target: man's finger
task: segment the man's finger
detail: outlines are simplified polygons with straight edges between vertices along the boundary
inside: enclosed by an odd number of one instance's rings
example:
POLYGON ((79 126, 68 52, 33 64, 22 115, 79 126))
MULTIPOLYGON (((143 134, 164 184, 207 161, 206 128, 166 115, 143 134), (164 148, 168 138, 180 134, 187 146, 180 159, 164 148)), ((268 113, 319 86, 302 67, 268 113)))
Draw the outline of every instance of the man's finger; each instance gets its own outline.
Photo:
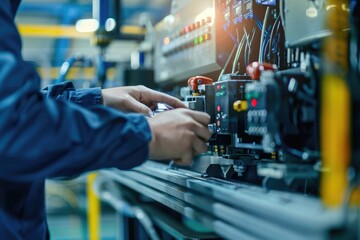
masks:
POLYGON ((149 100, 152 102, 160 103, 164 103, 174 108, 185 108, 186 106, 178 99, 169 95, 152 90, 150 93, 149 100))
POLYGON ((207 151, 208 147, 204 141, 198 138, 197 137, 194 141, 193 139, 192 145, 194 152, 195 155, 203 153, 207 151))
POLYGON ((129 111, 139 113, 141 113, 145 115, 150 115, 152 112, 150 108, 149 108, 145 105, 139 102, 133 98, 130 98, 126 103, 126 110, 129 111))
POLYGON ((211 133, 207 126, 203 125, 199 123, 197 123, 195 129, 193 129, 193 130, 198 137, 204 141, 208 141, 211 137, 212 134, 211 133))
POLYGON ((185 151, 181 157, 179 162, 177 162, 178 165, 187 166, 191 164, 193 160, 193 155, 192 151, 186 151, 186 153, 185 151))
POLYGON ((193 119, 202 124, 206 126, 208 125, 210 121, 210 117, 207 113, 191 110, 189 110, 188 113, 193 119))

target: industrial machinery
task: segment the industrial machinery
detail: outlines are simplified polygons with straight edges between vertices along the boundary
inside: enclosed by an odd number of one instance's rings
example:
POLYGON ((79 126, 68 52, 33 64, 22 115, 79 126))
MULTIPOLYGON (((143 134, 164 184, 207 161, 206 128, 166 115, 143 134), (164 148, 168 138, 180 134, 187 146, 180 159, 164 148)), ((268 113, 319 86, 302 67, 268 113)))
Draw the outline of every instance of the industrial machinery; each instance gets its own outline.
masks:
POLYGON ((208 113, 211 117, 209 128, 213 134, 210 140, 208 153, 198 156, 189 168, 181 168, 153 163, 149 163, 130 172, 104 172, 102 182, 105 186, 106 179, 146 196, 180 214, 203 224, 219 236, 229 239, 326 239, 330 237, 359 237, 359 144, 359 101, 358 97, 359 91, 359 7, 357 1, 335 0, 204 0, 200 1, 173 1, 172 12, 156 26, 157 40, 155 52, 155 80, 166 89, 182 86, 181 96, 189 108, 208 113))

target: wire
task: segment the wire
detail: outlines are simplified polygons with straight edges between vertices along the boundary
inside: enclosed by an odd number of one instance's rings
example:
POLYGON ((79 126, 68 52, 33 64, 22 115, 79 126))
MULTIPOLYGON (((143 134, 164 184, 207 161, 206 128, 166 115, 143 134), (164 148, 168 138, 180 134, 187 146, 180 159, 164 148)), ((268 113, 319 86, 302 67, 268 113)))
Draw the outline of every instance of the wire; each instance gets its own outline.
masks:
POLYGON ((227 67, 234 52, 236 48, 236 44, 234 44, 233 48, 229 56, 228 57, 227 61, 226 62, 219 75, 218 80, 219 82, 221 78, 221 77, 224 73, 227 67))
MULTIPOLYGON (((248 33, 247 32, 245 27, 243 27, 244 33, 246 36, 246 46, 247 44, 246 53, 248 54, 245 54, 249 57, 250 57, 251 51, 251 46, 248 33)), ((246 61, 249 62, 249 59, 246 61)), ((245 62, 244 63, 246 66, 245 62)))
MULTIPOLYGON (((232 71, 230 71, 234 74, 235 73, 236 63, 237 63, 242 49, 244 45, 246 35, 245 37, 245 34, 244 34, 241 40, 239 45, 238 46, 235 57, 233 63, 232 67, 232 71)), ((235 44, 233 51, 234 49, 235 51, 236 46, 235 44)))
POLYGON ((261 64, 263 61, 262 56, 263 58, 263 48, 262 48, 264 40, 266 25, 269 14, 269 9, 271 8, 267 7, 266 10, 264 20, 263 22, 261 35, 260 40, 260 48, 258 60, 261 64))
POLYGON ((272 44, 273 36, 275 31, 274 31, 277 25, 280 20, 280 15, 279 15, 274 22, 271 32, 269 39, 269 51, 271 55, 272 51, 272 46, 273 42, 272 44))
POLYGON ((285 32, 286 27, 285 29, 286 25, 285 25, 284 10, 284 1, 286 0, 280 0, 279 3, 280 1, 279 7, 281 22, 282 25, 285 32))

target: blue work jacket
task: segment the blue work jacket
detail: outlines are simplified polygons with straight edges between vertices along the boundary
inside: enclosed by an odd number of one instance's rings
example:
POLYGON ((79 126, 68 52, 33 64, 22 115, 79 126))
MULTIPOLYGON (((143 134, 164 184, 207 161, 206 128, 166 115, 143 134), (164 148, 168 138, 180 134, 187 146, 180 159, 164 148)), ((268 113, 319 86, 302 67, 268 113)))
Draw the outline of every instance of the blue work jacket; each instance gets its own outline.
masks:
POLYGON ((148 143, 151 138, 149 126, 144 116, 137 114, 125 114, 101 105, 101 89, 90 89, 76 90, 70 82, 52 86, 40 91, 40 79, 33 66, 22 59, 21 52, 21 41, 14 23, 14 19, 20 0, 0 0, 0 7, 0 239, 26 239, 37 240, 49 238, 46 222, 44 198, 44 179, 62 176, 72 176, 96 169, 115 167, 121 169, 128 169, 141 164, 148 156, 148 143))

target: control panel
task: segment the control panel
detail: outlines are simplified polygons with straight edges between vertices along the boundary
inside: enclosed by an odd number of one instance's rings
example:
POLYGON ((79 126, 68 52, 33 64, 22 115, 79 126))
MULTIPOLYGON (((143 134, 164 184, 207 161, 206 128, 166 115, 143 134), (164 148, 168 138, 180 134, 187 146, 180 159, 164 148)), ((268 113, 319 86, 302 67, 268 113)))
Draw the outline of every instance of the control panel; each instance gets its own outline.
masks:
POLYGON ((220 44, 224 38, 219 29, 217 18, 216 1, 212 0, 204 0, 200 1, 194 1, 177 9, 174 11, 155 26, 157 36, 157 40, 155 48, 155 57, 157 60, 155 63, 155 79, 158 83, 175 82, 182 81, 193 75, 202 74, 220 70, 224 64, 231 50, 232 46, 228 44, 220 44))

